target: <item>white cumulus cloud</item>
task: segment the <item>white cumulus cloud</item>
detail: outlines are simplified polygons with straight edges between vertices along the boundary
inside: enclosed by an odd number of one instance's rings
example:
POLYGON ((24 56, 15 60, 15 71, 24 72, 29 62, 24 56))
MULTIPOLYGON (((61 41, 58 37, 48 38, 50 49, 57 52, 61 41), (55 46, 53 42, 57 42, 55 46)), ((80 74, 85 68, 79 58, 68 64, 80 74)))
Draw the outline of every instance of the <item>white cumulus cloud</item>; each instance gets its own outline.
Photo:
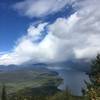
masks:
MULTIPOLYGON (((12 50, 12 52, 0 55, 0 64, 6 64, 4 65, 15 64, 21 64, 27 62, 34 62, 32 63, 41 62, 48 63, 65 61, 69 59, 89 59, 93 57, 98 53, 100 52, 100 27, 99 29, 100 23, 100 11, 99 13, 100 5, 99 7, 100 1, 98 0, 83 0, 79 2, 77 2, 73 5, 75 9, 77 9, 78 10, 67 18, 57 18, 55 22, 51 24, 45 23, 41 23, 36 27, 33 25, 29 26, 29 27, 27 30, 27 34, 24 36, 18 39, 17 43, 12 50), (43 34, 45 33, 45 27, 47 30, 46 29, 46 34, 43 38, 43 34), (41 41, 37 41, 40 39, 41 39, 41 41)), ((25 2, 22 2, 22 4, 29 1, 26 0, 25 2)), ((39 3, 40 0, 38 0, 39 3)))
POLYGON ((18 11, 21 15, 24 15, 30 17, 30 18, 35 17, 41 17, 54 13, 59 11, 63 8, 68 4, 70 4, 74 2, 75 1, 77 0, 25 0, 20 2, 19 2, 13 5, 13 8, 18 11))

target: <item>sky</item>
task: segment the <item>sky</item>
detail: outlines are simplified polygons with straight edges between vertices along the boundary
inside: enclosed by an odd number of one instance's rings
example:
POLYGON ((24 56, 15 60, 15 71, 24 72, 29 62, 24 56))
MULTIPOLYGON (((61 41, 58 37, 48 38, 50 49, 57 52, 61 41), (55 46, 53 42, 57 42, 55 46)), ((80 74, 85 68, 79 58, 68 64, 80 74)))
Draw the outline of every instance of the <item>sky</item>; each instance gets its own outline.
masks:
POLYGON ((25 63, 54 63, 67 61, 71 59, 72 60, 84 59, 87 60, 92 58, 96 56, 96 54, 100 52, 100 27, 99 29, 100 23, 100 11, 99 13, 100 5, 100 0, 47 0, 0 0, 0 65, 7 65, 14 64, 19 65, 25 63))

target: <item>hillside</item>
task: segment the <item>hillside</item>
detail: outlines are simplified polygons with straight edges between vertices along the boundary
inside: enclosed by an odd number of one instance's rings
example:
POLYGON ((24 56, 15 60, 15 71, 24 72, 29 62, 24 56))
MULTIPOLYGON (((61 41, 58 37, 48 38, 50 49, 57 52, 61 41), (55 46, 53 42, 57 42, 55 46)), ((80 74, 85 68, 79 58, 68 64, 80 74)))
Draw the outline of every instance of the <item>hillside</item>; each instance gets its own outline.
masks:
POLYGON ((1 73, 0 71, 0 90, 2 86, 2 84, 6 84, 7 92, 9 94, 14 93, 20 90, 22 90, 26 88, 35 88, 43 86, 48 86, 48 85, 57 87, 62 81, 62 80, 58 75, 58 73, 54 72, 42 67, 38 68, 33 66, 34 67, 22 67, 15 70, 4 70, 2 69, 1 73))

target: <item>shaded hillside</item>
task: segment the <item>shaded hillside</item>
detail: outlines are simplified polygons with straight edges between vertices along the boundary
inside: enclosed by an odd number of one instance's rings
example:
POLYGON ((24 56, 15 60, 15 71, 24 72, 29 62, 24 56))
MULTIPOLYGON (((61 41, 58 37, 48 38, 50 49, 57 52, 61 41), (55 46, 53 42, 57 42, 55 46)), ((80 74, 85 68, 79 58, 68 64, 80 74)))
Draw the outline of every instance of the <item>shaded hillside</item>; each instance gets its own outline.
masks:
POLYGON ((0 82, 1 86, 0 84, 0 90, 2 86, 2 83, 5 83, 7 88, 7 92, 8 94, 11 93, 21 90, 25 88, 34 88, 46 85, 50 85, 57 86, 62 82, 62 79, 57 75, 59 74, 53 71, 51 71, 45 68, 40 67, 40 68, 29 67, 25 67, 23 68, 19 68, 16 70, 10 71, 6 71, 0 72, 0 82))

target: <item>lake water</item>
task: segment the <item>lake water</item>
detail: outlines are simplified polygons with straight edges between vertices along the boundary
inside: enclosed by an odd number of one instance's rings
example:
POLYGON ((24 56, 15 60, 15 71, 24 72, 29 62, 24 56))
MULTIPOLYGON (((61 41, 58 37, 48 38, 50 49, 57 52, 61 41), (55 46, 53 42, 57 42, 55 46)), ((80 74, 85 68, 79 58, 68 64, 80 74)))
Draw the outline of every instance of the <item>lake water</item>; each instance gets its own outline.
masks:
POLYGON ((70 90, 72 94, 76 95, 80 95, 79 96, 83 94, 81 92, 82 88, 86 88, 86 83, 85 85, 84 80, 88 82, 90 82, 89 79, 88 75, 84 72, 70 69, 63 69, 57 68, 59 69, 55 68, 55 71, 59 73, 59 75, 63 80, 62 84, 58 87, 58 88, 62 90, 66 89, 66 87, 70 90))

